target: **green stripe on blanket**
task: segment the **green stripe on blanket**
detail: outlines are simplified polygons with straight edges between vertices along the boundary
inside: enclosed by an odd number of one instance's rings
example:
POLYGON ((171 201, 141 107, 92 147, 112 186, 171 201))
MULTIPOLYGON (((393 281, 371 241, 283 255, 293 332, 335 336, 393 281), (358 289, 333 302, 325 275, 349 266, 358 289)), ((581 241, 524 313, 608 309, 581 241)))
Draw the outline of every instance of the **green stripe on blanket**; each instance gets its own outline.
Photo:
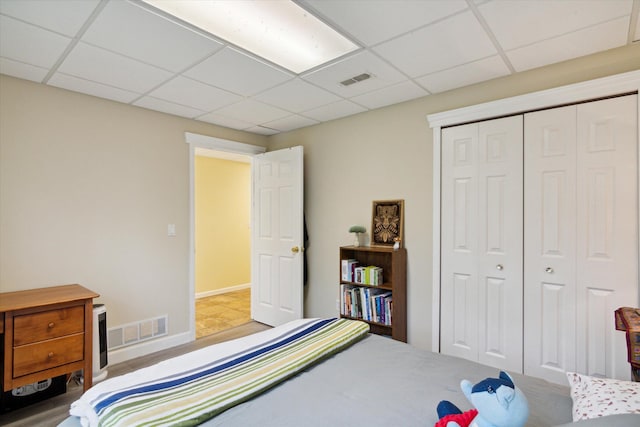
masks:
MULTIPOLYGON (((296 334, 289 332, 281 338, 271 341, 247 356, 244 352, 231 362, 223 360, 224 369, 209 369, 208 366, 221 366, 215 362, 211 363, 195 378, 191 375, 183 381, 160 379, 152 385, 147 384, 130 392, 111 392, 119 398, 98 410, 99 425, 104 427, 119 426, 191 426, 199 424, 231 407, 247 400, 274 386, 313 364, 350 346, 368 333, 369 327, 366 323, 345 319, 312 320, 296 334), (155 386, 164 382, 162 386, 155 386)), ((192 373, 195 367, 184 367, 192 373)))

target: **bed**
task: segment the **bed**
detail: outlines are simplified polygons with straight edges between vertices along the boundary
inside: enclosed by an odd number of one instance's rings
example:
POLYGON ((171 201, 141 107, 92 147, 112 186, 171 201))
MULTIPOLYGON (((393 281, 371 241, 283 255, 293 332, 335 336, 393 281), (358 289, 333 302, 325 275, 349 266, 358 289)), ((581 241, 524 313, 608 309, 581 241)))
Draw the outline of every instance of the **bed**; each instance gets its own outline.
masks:
MULTIPOLYGON (((265 348, 280 353, 277 357, 269 354, 256 370, 262 373, 249 372, 244 366, 237 370, 248 378, 235 380, 238 384, 230 389, 222 380, 214 386, 223 388, 224 398, 213 403, 208 413, 185 411, 186 418, 170 419, 152 425, 192 425, 202 422, 202 426, 318 426, 337 425, 400 426, 433 426, 437 420, 436 407, 440 400, 449 400, 465 410, 470 408, 458 385, 463 378, 475 382, 499 374, 496 369, 465 360, 417 349, 407 344, 369 333, 366 323, 343 319, 304 319, 246 337, 212 346, 118 377, 97 384, 72 405, 71 414, 59 427, 76 427, 82 425, 135 425, 133 420, 121 415, 98 419, 98 413, 123 396, 123 390, 137 390, 128 399, 140 401, 141 408, 163 408, 172 415, 164 400, 168 394, 173 398, 182 392, 172 389, 163 397, 147 399, 136 394, 142 386, 154 389, 159 382, 174 381, 176 377, 192 378, 195 371, 216 371, 215 376, 235 376, 230 360, 249 360, 265 348), (281 342, 298 342, 304 330, 346 329, 346 335, 306 338, 308 347, 294 358, 281 363, 280 358, 294 357, 295 350, 279 346, 281 342)), ((572 400, 569 387, 552 384, 540 379, 512 374, 515 384, 523 391, 529 402, 530 414, 527 426, 556 426, 572 423, 572 400)), ((590 427, 640 426, 640 414, 612 416, 569 424, 590 427)), ((125 405, 133 415, 138 415, 138 408, 129 403, 125 405)), ((197 392, 184 392, 185 399, 195 396, 197 392)))

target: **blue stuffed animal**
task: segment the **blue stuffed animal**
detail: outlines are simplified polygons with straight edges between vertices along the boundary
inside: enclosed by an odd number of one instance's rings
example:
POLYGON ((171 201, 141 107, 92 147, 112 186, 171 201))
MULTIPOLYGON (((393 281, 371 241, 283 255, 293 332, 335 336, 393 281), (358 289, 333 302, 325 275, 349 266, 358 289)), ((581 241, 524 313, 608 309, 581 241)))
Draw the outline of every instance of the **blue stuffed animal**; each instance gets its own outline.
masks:
POLYGON ((475 408, 464 413, 449 401, 441 401, 438 405, 437 409, 439 420, 434 427, 524 427, 529 415, 528 404, 526 398, 519 388, 515 387, 512 378, 505 372, 501 371, 498 378, 488 378, 474 385, 465 379, 461 383, 462 391, 475 408))

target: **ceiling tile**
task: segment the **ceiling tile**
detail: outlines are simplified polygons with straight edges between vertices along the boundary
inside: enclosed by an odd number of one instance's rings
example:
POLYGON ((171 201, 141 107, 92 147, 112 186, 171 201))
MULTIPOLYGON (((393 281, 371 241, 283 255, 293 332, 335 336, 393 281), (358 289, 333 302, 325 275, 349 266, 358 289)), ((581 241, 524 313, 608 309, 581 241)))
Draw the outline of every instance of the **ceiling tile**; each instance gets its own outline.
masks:
POLYGON ((402 102, 428 95, 428 93, 422 88, 410 81, 406 81, 398 84, 352 98, 353 101, 372 109, 378 108, 396 103, 402 102))
POLYGON ((367 109, 350 101, 343 100, 304 112, 304 115, 319 121, 325 121, 332 120, 367 111, 367 109))
POLYGON ((171 77, 170 73, 160 69, 90 45, 80 42, 75 47, 60 66, 58 71, 89 80, 123 89, 140 93, 144 93, 171 77))
POLYGON ((0 56, 33 65, 48 68, 54 65, 70 43, 71 39, 41 28, 30 25, 11 18, 0 15, 0 56))
POLYGON ((187 106, 191 106, 204 112, 208 112, 242 100, 242 97, 220 89, 199 82, 182 76, 178 76, 149 93, 148 95, 168 101, 187 106))
POLYGON ((202 115, 204 111, 188 107, 149 96, 146 96, 132 103, 134 105, 179 116, 183 117, 192 118, 202 115))
POLYGON ((255 123, 250 123, 245 121, 232 118, 214 112, 212 113, 208 113, 198 117, 195 119, 202 121, 222 126, 235 129, 242 130, 255 126, 255 123))
POLYGON ((350 97, 391 85, 407 79, 407 77, 372 53, 368 51, 363 51, 338 62, 325 67, 303 76, 302 78, 332 92, 345 97, 350 97), (359 82, 348 86, 342 85, 341 82, 364 73, 371 74, 371 78, 359 82))
POLYGON ((255 126, 250 128, 246 129, 246 131, 258 134, 267 135, 272 135, 280 133, 277 130, 265 127, 259 126, 255 126))
POLYGON ((98 83, 59 73, 56 73, 49 79, 48 84, 69 90, 103 98, 114 100, 119 102, 128 103, 139 97, 139 94, 121 89, 116 88, 98 83))
POLYGON ((467 3, 463 0, 434 0, 426 1, 404 0, 389 1, 369 0, 305 0, 304 2, 348 32, 364 44, 370 46, 438 20, 467 8, 467 3))
POLYGON ((427 89, 430 93, 438 93, 503 76, 510 74, 510 70, 499 55, 494 56, 439 72, 434 73, 415 79, 421 85, 427 89))
POLYGON ((31 0, 27 1, 21 0, 2 0, 0 3, 0 13, 5 14, 47 29, 72 37, 76 36, 82 26, 96 8, 100 0, 85 0, 81 1, 75 0, 31 0))
POLYGON ((303 81, 299 79, 295 79, 257 95, 254 99, 286 109, 292 112, 303 111, 307 110, 339 100, 337 96, 303 81))
POLYGON ((373 49, 380 55, 393 63, 403 71, 412 77, 416 77, 433 72, 439 71, 496 54, 496 49, 487 35, 475 17, 471 12, 465 12, 437 23, 382 44, 373 49))
POLYGON ((0 57, 0 73, 20 78, 37 82, 42 82, 42 81, 48 73, 48 69, 27 64, 0 57))
POLYGON ((493 1, 479 6, 479 11, 488 23, 501 46, 505 50, 509 50, 568 33, 630 14, 632 7, 632 0, 575 0, 555 1, 522 0, 518 1, 493 1))
POLYGON ((263 124, 263 126, 283 132, 289 131, 295 129, 310 126, 318 123, 318 122, 309 118, 297 115, 291 115, 274 121, 268 122, 263 124))
POLYGON ((215 111, 215 113, 232 118, 250 123, 254 123, 259 124, 271 121, 288 116, 291 113, 270 105, 252 100, 248 99, 228 106, 215 111))
POLYGON ((363 48, 305 74, 298 76, 153 9, 139 0, 0 0, 0 73, 166 113, 266 135, 338 118, 507 75, 515 70, 525 70, 621 46, 640 36, 640 20, 631 12, 639 13, 637 0, 294 0, 323 20, 360 43, 363 48), (373 77, 350 86, 342 86, 340 82, 364 73, 373 77))
POLYGON ((208 84, 228 90, 232 92, 246 96, 250 96, 275 86, 293 78, 292 74, 285 72, 230 47, 227 47, 185 72, 184 75, 208 84))
POLYGON ((187 28, 182 25, 178 25, 159 15, 128 2, 120 1, 110 1, 84 35, 81 40, 95 45, 171 71, 181 71, 223 47, 223 44, 187 28))
POLYGON ((506 52, 507 56, 517 72, 522 71, 578 57, 624 45, 627 41, 628 33, 629 18, 625 17, 579 31, 514 50, 506 52))

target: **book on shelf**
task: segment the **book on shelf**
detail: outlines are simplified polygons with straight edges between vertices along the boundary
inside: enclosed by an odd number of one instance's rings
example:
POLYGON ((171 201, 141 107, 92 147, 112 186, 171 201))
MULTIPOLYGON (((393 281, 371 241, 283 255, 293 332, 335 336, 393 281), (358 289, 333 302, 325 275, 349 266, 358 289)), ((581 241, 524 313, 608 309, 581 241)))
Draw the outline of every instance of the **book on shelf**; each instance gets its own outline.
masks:
POLYGON ((359 266, 358 262, 353 260, 342 260, 342 280, 345 281, 361 284, 365 284, 373 286, 383 285, 383 270, 381 267, 373 266, 359 266))
POLYGON ((358 261, 354 259, 342 259, 341 262, 341 276, 343 281, 354 282, 354 270, 358 265, 358 261))
POLYGON ((365 273, 365 283, 374 286, 383 285, 382 274, 382 268, 375 266, 369 266, 365 268, 368 270, 365 273))
POLYGON ((371 322, 379 323, 391 326, 392 297, 392 292, 374 288, 341 284, 341 294, 340 298, 341 304, 341 314, 371 322))

